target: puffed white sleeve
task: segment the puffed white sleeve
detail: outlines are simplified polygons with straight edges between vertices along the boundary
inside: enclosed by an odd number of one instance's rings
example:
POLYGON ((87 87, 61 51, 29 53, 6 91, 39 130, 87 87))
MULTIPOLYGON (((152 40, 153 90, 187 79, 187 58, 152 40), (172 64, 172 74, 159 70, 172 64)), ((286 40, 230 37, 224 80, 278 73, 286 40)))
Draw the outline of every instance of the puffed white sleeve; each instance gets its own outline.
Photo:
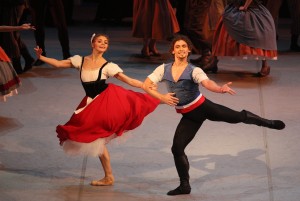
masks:
POLYGON ((164 64, 163 64, 159 66, 149 75, 148 76, 149 79, 156 84, 161 81, 162 81, 162 80, 164 73, 164 64))
POLYGON ((103 72, 107 77, 112 77, 116 75, 117 73, 122 72, 124 71, 116 64, 112 62, 110 62, 104 67, 103 72))
POLYGON ((195 67, 193 70, 192 75, 194 82, 199 84, 204 80, 209 79, 205 72, 200 68, 199 67, 195 67))
POLYGON ((77 69, 80 69, 82 64, 82 57, 78 55, 75 55, 67 59, 71 60, 72 66, 73 67, 77 69))

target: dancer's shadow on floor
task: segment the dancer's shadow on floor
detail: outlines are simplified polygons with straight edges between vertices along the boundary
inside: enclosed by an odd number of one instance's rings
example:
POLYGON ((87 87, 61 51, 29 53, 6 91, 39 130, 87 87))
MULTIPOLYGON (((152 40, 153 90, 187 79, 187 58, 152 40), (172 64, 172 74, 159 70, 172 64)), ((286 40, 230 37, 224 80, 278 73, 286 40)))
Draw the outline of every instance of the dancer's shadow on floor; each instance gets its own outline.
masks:
MULTIPOLYGON (((195 188, 199 189, 208 182, 224 181, 225 184, 227 180, 231 180, 238 177, 242 180, 244 179, 253 178, 259 180, 264 177, 266 181, 270 175, 272 180, 277 183, 291 183, 298 182, 298 176, 300 169, 299 167, 290 167, 283 163, 280 167, 272 169, 265 161, 265 151, 260 149, 250 149, 239 152, 236 156, 227 154, 225 155, 216 155, 214 154, 202 156, 190 156, 189 158, 191 167, 206 172, 207 175, 196 178, 191 175, 191 183, 195 188)), ((256 191, 251 194, 256 194, 260 192, 265 192, 265 189, 253 188, 252 191, 256 191)), ((283 189, 285 185, 282 185, 282 187, 278 186, 277 188, 283 189)), ((235 184, 239 186, 239 182, 235 184)))
POLYGON ((259 175, 263 173, 264 175, 266 167, 266 163, 258 158, 265 154, 264 150, 258 149, 251 149, 247 150, 244 150, 235 155, 226 154, 222 155, 212 154, 201 156, 189 156, 190 162, 194 168, 207 172, 210 175, 214 177, 220 176, 225 177, 232 175, 236 175, 248 173, 250 174, 259 175), (226 169, 231 170, 235 171, 226 171, 226 169), (208 165, 213 163, 213 166, 208 165))
POLYGON ((227 154, 225 155, 216 155, 214 154, 202 156, 193 156, 189 157, 191 166, 196 169, 206 172, 206 175, 195 179, 191 182, 199 188, 207 182, 221 180, 226 178, 235 177, 242 177, 246 175, 256 178, 267 177, 267 172, 268 164, 263 160, 258 159, 265 154, 264 150, 258 149, 250 149, 248 150, 244 150, 240 152, 235 156, 227 154))
MULTIPOLYGON (((188 156, 190 164, 190 181, 192 186, 196 189, 201 189, 202 186, 215 181, 224 181, 226 184, 226 179, 237 178, 246 179, 250 177, 257 178, 267 177, 266 169, 270 167, 261 159, 265 154, 264 150, 258 149, 241 150, 237 155, 223 154, 196 155, 188 156)), ((163 152, 153 155, 155 151, 148 150, 143 148, 137 149, 138 148, 130 149, 126 148, 126 156, 135 155, 134 159, 121 160, 113 160, 112 162, 115 168, 116 178, 120 178, 124 177, 124 172, 127 172, 126 176, 130 182, 143 186, 150 194, 156 192, 164 193, 168 191, 171 185, 175 187, 178 183, 178 176, 175 167, 172 154, 163 152), (136 153, 142 153, 141 156, 137 156, 136 153), (138 165, 138 161, 142 164, 143 161, 143 165, 138 165), (129 168, 134 168, 134 172, 129 168), (166 173, 168 177, 165 176, 166 173), (143 156, 144 161, 142 159, 143 156)), ((130 191, 130 187, 124 187, 123 191, 130 191)))

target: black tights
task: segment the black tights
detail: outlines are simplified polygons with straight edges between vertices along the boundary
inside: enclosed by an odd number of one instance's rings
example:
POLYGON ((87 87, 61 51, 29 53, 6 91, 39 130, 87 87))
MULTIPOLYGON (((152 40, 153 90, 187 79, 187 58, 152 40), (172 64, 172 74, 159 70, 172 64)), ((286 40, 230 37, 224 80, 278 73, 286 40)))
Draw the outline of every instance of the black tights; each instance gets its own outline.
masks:
POLYGON ((238 112, 224 106, 216 104, 206 99, 201 105, 192 111, 184 114, 179 123, 175 132, 172 148, 172 152, 174 157, 175 164, 180 181, 180 186, 174 190, 169 192, 170 195, 185 194, 190 192, 189 177, 189 162, 187 157, 184 152, 187 145, 192 141, 203 122, 207 119, 214 121, 221 121, 231 123, 237 123, 242 122, 246 119, 246 115, 244 111, 238 112))
POLYGON ((191 189, 189 183, 189 164, 188 159, 184 152, 187 145, 192 141, 200 127, 206 119, 213 121, 220 121, 229 123, 233 124, 242 122, 248 124, 252 124, 280 130, 284 128, 285 124, 279 120, 270 120, 262 118, 248 111, 243 110, 239 112, 218 104, 216 104, 206 99, 203 104, 198 107, 192 111, 184 114, 180 121, 178 125, 174 136, 172 148, 172 152, 174 157, 175 164, 180 180, 180 186, 177 188, 169 192, 168 195, 187 194, 189 193, 191 189))
POLYGON ((207 99, 206 99, 203 104, 198 107, 192 111, 184 114, 179 123, 176 130, 173 141, 172 150, 174 157, 180 157, 185 155, 184 150, 188 144, 192 141, 203 122, 207 119, 213 121, 220 121, 230 123, 239 123, 245 121, 246 115, 244 111, 239 112, 218 104, 216 104, 207 99))

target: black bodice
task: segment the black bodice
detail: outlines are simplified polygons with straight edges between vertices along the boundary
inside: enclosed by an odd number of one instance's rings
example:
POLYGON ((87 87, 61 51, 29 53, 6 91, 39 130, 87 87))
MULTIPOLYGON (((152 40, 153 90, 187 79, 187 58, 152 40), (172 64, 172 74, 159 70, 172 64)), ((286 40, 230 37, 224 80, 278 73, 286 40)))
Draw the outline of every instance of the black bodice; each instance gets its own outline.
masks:
POLYGON ((107 80, 95 80, 97 81, 87 82, 82 82, 83 87, 86 93, 86 96, 93 98, 95 98, 95 97, 106 89, 108 85, 104 82, 107 80))
MULTIPOLYGON (((86 94, 86 96, 93 98, 94 98, 99 94, 105 90, 107 88, 108 84, 106 84, 106 79, 101 79, 102 70, 103 68, 108 62, 106 62, 99 70, 99 72, 97 80, 88 82, 83 82, 81 77, 82 65, 81 67, 80 76, 82 84, 86 94)), ((83 65, 83 60, 82 63, 83 65)))

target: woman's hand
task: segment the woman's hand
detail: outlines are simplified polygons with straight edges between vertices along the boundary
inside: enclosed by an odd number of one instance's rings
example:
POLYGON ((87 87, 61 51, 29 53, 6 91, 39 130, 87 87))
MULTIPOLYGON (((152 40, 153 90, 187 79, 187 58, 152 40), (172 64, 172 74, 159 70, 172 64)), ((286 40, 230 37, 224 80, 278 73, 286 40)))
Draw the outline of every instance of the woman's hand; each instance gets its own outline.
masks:
POLYGON ((40 47, 39 49, 39 46, 36 46, 34 49, 34 50, 36 54, 37 59, 40 59, 41 54, 42 56, 43 51, 40 47))
POLYGON ((59 68, 68 68, 72 67, 72 63, 70 59, 58 60, 54 58, 47 57, 43 55, 42 56, 43 50, 38 46, 37 45, 34 49, 34 50, 36 54, 37 59, 38 59, 54 67, 59 68))

